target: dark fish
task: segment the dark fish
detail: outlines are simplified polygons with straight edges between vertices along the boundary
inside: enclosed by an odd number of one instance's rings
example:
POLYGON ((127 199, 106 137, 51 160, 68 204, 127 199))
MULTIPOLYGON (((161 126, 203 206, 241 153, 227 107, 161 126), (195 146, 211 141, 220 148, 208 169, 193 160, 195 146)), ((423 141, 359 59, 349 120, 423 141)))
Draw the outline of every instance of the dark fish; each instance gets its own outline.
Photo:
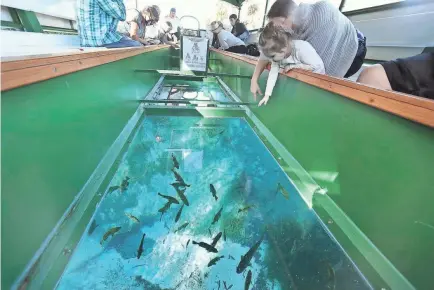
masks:
POLYGON ((192 243, 201 247, 205 249, 209 252, 217 253, 219 251, 216 248, 204 242, 199 242, 193 241, 192 243))
POLYGON ((287 199, 289 199, 289 194, 283 186, 279 183, 278 184, 278 191, 280 191, 283 196, 287 199))
POLYGON ((209 235, 212 236, 212 233, 210 228, 208 229, 209 231, 209 235))
POLYGON ((172 172, 173 172, 176 179, 181 185, 186 187, 190 187, 190 185, 186 184, 181 175, 173 169, 172 168, 172 172))
POLYGON ((229 255, 228 258, 232 260, 236 260, 235 259, 233 256, 229 255))
POLYGON ((143 234, 142 238, 141 239, 141 243, 140 241, 139 247, 137 253, 137 259, 141 259, 140 258, 142 254, 144 249, 143 248, 144 239, 146 235, 147 234, 143 234))
POLYGON ((88 235, 92 235, 92 234, 94 231, 98 226, 97 222, 96 224, 96 219, 94 219, 91 224, 88 230, 88 235))
POLYGON ((249 270, 245 281, 245 285, 244 290, 248 290, 250 286, 252 278, 252 274, 251 270, 249 270))
POLYGON ((187 222, 182 225, 176 230, 175 229, 175 233, 176 233, 184 229, 188 226, 189 222, 187 222))
POLYGON ((107 237, 113 236, 122 228, 120 227, 114 227, 110 229, 103 235, 102 241, 101 239, 100 243, 102 246, 103 242, 107 240, 109 238, 107 237))
POLYGON ((225 242, 226 240, 226 233, 224 229, 223 234, 223 238, 225 242))
POLYGON ((252 258, 259 247, 264 237, 264 235, 263 235, 260 240, 253 245, 248 251, 245 255, 242 256, 240 261, 236 269, 236 272, 239 274, 243 272, 249 265, 252 258))
POLYGON ((108 189, 107 193, 109 194, 119 189, 121 187, 118 185, 114 186, 112 186, 108 189))
POLYGON ((224 258, 224 256, 218 256, 214 258, 208 263, 208 267, 210 267, 216 264, 220 259, 224 258))
POLYGON ((158 194, 158 195, 166 199, 170 202, 175 204, 179 204, 179 201, 175 198, 171 196, 166 195, 159 193, 158 194))
POLYGON ((120 186, 120 188, 121 192, 125 191, 128 187, 129 183, 129 179, 130 179, 127 175, 124 180, 122 182, 120 186))
POLYGON ((228 288, 225 280, 224 283, 225 290, 228 290, 232 288, 233 284, 231 284, 228 288))
POLYGON ((179 164, 174 154, 172 153, 171 157, 172 157, 173 164, 174 168, 179 169, 179 164))
POLYGON ((218 198, 216 192, 216 190, 214 186, 212 185, 214 184, 210 184, 210 190, 212 194, 212 195, 215 199, 217 202, 218 198))
POLYGON ((175 223, 179 220, 184 206, 183 204, 178 211, 176 216, 175 219, 175 223))
POLYGON ((171 202, 167 202, 163 207, 158 210, 160 212, 163 214, 169 209, 172 203, 171 202))
POLYGON ((140 223, 139 219, 136 217, 128 213, 126 213, 124 214, 134 222, 139 223, 140 223))
POLYGON ((335 289, 335 272, 331 264, 327 262, 322 262, 326 268, 327 272, 327 285, 328 285, 330 289, 335 289))
POLYGON ((187 248, 190 242, 190 238, 187 242, 186 247, 187 248))
POLYGON ((212 224, 213 225, 218 222, 219 218, 220 219, 223 208, 223 206, 214 217, 212 224))
POLYGON ((220 279, 217 284, 218 284, 218 290, 220 290, 221 283, 220 279))
POLYGON ((172 183, 171 184, 175 189, 180 188, 190 187, 191 186, 184 183, 176 182, 172 183))
POLYGON ((219 232, 214 238, 212 244, 210 244, 214 247, 215 247, 222 235, 222 232, 219 232))
POLYGON ((184 193, 186 189, 180 190, 182 189, 176 188, 175 188, 178 195, 185 205, 189 206, 189 202, 187 198, 184 193))
POLYGON ((247 206, 243 207, 245 208, 241 208, 238 210, 238 214, 239 213, 247 211, 252 208, 256 206, 252 205, 249 205, 247 206))

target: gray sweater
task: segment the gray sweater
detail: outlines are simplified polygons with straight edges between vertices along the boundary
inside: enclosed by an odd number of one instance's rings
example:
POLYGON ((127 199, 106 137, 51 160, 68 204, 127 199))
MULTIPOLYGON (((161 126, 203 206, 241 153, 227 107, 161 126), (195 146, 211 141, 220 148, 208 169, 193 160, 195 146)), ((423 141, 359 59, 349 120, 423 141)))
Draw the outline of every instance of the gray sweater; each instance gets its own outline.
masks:
POLYGON ((309 42, 314 48, 323 61, 326 74, 338 77, 343 77, 350 67, 356 55, 358 47, 357 33, 355 28, 349 19, 345 16, 335 7, 327 1, 323 1, 312 4, 300 4, 298 8, 294 11, 294 32, 297 39, 303 40, 309 42))

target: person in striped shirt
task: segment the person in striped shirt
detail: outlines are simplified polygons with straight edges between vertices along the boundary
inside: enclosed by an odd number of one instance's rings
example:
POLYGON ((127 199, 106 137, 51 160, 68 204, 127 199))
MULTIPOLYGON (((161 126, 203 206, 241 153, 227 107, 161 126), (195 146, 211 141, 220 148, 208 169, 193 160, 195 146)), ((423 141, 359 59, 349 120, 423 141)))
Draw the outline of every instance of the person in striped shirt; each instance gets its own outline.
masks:
MULTIPOLYGON (((268 19, 275 24, 280 25, 296 39, 309 42, 324 62, 325 74, 336 77, 349 77, 357 72, 361 67, 366 54, 366 39, 361 32, 356 29, 349 19, 340 12, 337 8, 327 1, 320 1, 312 4, 304 3, 298 5, 292 0, 277 0, 271 7, 267 15, 268 19)), ((251 91, 255 97, 260 90, 257 82, 259 77, 269 62, 265 60, 258 60, 255 70, 251 80, 251 91)))
POLYGON ((141 43, 130 38, 122 35, 116 31, 117 27, 119 21, 124 21, 126 17, 126 9, 123 0, 77 0, 77 21, 81 47, 105 47, 109 48, 132 47, 138 47, 143 45, 141 43))

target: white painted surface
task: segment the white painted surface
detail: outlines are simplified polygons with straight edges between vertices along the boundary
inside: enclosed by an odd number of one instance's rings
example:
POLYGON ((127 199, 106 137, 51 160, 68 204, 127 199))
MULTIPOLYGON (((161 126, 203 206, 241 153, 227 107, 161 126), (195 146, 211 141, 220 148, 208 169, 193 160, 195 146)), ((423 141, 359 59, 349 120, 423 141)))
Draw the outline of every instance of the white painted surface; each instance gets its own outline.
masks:
POLYGON ((4 6, 20 9, 48 15, 71 20, 76 20, 76 13, 75 9, 76 5, 76 0, 1 0, 1 5, 4 6))
POLYGON ((41 25, 46 26, 51 26, 55 27, 72 29, 71 24, 71 20, 57 17, 47 15, 38 13, 36 13, 36 15, 41 25))
POLYGON ((80 51, 80 43, 78 35, 67 35, 47 34, 26 32, 6 31, 2 30, 0 32, 1 44, 0 42, 1 50, 1 56, 4 57, 19 56, 43 54, 69 52, 80 51))
MULTIPOLYGON (((359 30, 363 32, 367 38, 368 52, 371 58, 378 59, 390 59, 391 57, 384 56, 387 51, 375 48, 369 53, 369 47, 377 47, 398 48, 398 50, 391 51, 391 55, 398 53, 399 58, 399 48, 424 48, 430 46, 434 46, 434 0, 423 4, 374 12, 351 16, 349 18, 359 30), (382 55, 381 58, 371 55, 373 51, 377 52, 382 55)), ((402 56, 412 52, 410 50, 401 50, 402 56)))
POLYGON ((5 7, 1 6, 1 20, 6 21, 12 21, 12 18, 7 8, 8 7, 5 7))

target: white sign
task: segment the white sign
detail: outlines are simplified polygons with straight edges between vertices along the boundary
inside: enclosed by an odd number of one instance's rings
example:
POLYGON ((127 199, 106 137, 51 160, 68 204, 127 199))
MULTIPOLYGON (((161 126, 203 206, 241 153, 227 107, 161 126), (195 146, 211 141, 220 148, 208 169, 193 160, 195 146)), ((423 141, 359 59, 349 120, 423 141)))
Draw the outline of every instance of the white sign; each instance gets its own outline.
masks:
POLYGON ((206 38, 195 37, 183 36, 182 41, 182 45, 183 57, 181 65, 181 71, 196 71, 207 72, 207 63, 208 39, 206 38))

